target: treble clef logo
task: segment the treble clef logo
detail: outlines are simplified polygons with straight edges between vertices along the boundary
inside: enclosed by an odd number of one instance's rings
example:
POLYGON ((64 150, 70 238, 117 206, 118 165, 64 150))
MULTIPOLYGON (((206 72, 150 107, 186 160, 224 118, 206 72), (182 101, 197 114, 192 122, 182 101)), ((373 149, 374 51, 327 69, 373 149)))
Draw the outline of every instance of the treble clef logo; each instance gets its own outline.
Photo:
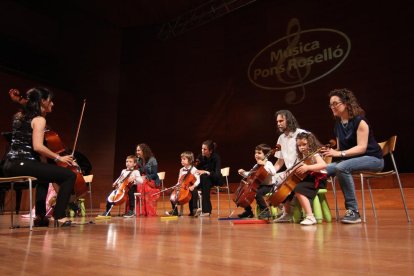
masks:
MULTIPOLYGON (((300 69, 296 66, 292 68, 294 70, 287 70, 286 75, 288 79, 283 77, 281 72, 277 72, 276 76, 279 81, 286 84, 300 84, 302 91, 300 98, 295 90, 288 91, 285 96, 285 101, 289 104, 297 104, 303 101, 306 93, 305 88, 304 81, 311 71, 311 66, 308 64, 300 69)), ((292 52, 294 48, 296 48, 300 42, 301 30, 300 24, 298 18, 292 18, 288 24, 287 31, 287 43, 286 52, 292 52)), ((290 62, 294 61, 295 65, 305 61, 307 59, 302 56, 297 55, 290 58, 290 62)), ((283 57, 278 60, 277 66, 279 67, 283 65, 287 57, 283 57)))

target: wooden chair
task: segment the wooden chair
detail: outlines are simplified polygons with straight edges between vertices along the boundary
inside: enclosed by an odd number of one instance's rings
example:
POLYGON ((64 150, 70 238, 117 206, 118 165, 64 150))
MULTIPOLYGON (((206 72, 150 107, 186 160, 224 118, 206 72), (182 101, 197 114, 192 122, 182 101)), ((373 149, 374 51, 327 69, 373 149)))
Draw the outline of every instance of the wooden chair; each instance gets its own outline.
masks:
MULTIPOLYGON (((32 181, 37 180, 35 177, 29 176, 17 176, 13 177, 1 177, 0 179, 0 183, 9 183, 11 184, 11 188, 12 204, 13 206, 13 199, 14 183, 28 182, 29 186, 29 206, 33 206, 32 189, 32 181)), ((30 211, 29 221, 29 225, 30 231, 32 231, 33 225, 33 221, 32 212, 30 211)), ((15 212, 11 211, 11 227, 9 228, 17 228, 20 226, 16 226, 15 227, 13 217, 14 219, 14 213, 15 212)))
POLYGON ((230 192, 229 187, 228 178, 230 171, 230 167, 226 167, 221 169, 221 173, 222 175, 225 179, 226 180, 225 185, 221 186, 215 186, 212 188, 216 189, 217 195, 217 201, 218 217, 220 214, 220 192, 224 190, 227 190, 228 198, 229 210, 229 214, 231 214, 231 203, 230 192))
POLYGON ((393 166, 393 170, 379 172, 361 171, 353 173, 353 177, 360 178, 361 183, 362 203, 363 217, 363 221, 366 222, 365 202, 364 193, 364 179, 366 180, 370 195, 374 216, 376 220, 377 216, 373 198, 371 188, 370 180, 372 179, 385 177, 395 175, 398 183, 408 223, 411 222, 403 190, 401 181, 395 160, 393 153, 395 149, 397 137, 396 135, 391 137, 386 141, 379 143, 383 153, 383 157, 389 155, 393 166))
MULTIPOLYGON (((161 190, 163 191, 164 189, 164 181, 166 172, 159 172, 157 173, 159 178, 161 182, 161 190)), ((165 203, 165 193, 166 192, 162 192, 162 201, 164 213, 166 212, 165 203)))
POLYGON ((90 208, 90 215, 92 216, 93 209, 92 196, 92 187, 91 187, 93 179, 93 174, 89 174, 91 175, 87 175, 83 176, 84 179, 86 184, 87 184, 89 189, 88 194, 89 192, 90 208))
POLYGON ((134 193, 134 198, 135 208, 134 212, 135 216, 139 216, 142 215, 142 193, 138 192, 134 193), (139 201, 139 214, 137 214, 137 197, 139 201))

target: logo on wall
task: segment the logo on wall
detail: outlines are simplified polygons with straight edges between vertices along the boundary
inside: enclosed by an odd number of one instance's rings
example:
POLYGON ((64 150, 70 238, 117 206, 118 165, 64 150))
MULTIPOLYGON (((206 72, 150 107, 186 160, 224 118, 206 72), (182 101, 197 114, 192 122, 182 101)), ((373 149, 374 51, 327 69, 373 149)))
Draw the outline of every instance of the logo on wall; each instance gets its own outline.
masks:
POLYGON ((305 86, 322 78, 333 72, 343 63, 350 53, 351 43, 347 35, 340 31, 326 28, 321 28, 305 30, 301 30, 298 18, 294 18, 289 21, 287 31, 287 35, 271 43, 261 50, 251 61, 248 68, 248 77, 251 83, 260 88, 268 90, 288 90, 285 99, 288 104, 294 104, 302 102, 305 96, 305 86), (302 90, 300 98, 297 94, 296 90, 302 90))

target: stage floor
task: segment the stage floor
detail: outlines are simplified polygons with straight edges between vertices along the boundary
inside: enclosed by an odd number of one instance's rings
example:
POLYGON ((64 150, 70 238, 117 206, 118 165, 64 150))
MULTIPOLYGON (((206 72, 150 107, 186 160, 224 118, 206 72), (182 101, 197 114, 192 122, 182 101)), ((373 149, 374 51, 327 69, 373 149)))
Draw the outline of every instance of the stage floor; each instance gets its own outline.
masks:
MULTIPOLYGON (((407 222, 404 210, 400 206, 395 209, 378 209, 378 221, 374 220, 370 209, 367 213, 367 223, 352 225, 344 225, 338 222, 324 223, 313 226, 302 226, 298 224, 253 224, 235 225, 229 220, 218 220, 217 214, 210 217, 196 218, 185 216, 172 220, 163 220, 159 217, 145 217, 131 218, 113 217, 109 220, 95 220, 92 216, 84 219, 78 218, 77 222, 87 224, 58 229, 52 228, 36 228, 31 233, 28 228, 10 229, 10 214, 0 215, 1 275, 85 275, 94 273, 98 275, 248 275, 312 274, 317 275, 347 275, 352 274, 375 275, 414 275, 414 237, 412 224, 407 222)), ((16 216, 22 226, 28 225, 28 221, 16 216)), ((408 191, 409 201, 413 191, 408 191)), ((235 213, 242 212, 240 207, 235 213)), ((221 215, 228 214, 222 210, 221 215)), ((221 205, 227 205, 224 200, 221 205)))

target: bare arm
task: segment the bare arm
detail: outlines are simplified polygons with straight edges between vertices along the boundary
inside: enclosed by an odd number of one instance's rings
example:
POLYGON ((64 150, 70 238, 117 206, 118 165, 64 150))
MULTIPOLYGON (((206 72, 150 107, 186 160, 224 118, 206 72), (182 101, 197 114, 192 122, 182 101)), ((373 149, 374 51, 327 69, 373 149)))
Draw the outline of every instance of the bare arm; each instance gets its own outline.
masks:
MULTIPOLYGON (((365 153, 367 148, 368 142, 369 127, 367 123, 363 120, 361 120, 357 130, 357 145, 349 149, 345 150, 344 149, 345 155, 346 156, 353 156, 363 154, 365 153)), ((325 156, 340 157, 341 157, 341 152, 338 148, 337 150, 333 149, 328 149, 324 151, 322 151, 325 156)))
POLYGON ((327 164, 319 154, 316 154, 314 157, 316 162, 315 164, 309 165, 305 164, 299 167, 297 170, 298 173, 303 174, 309 171, 312 171, 317 172, 326 168, 327 164))
POLYGON ((69 164, 70 165, 72 164, 73 160, 72 156, 68 155, 64 156, 60 156, 52 151, 43 144, 44 138, 44 132, 46 125, 46 121, 44 117, 38 116, 33 119, 31 123, 31 126, 33 130, 32 134, 33 146, 34 151, 45 157, 65 163, 69 164))
POLYGON ((275 162, 274 166, 277 173, 280 169, 281 169, 284 164, 284 159, 280 158, 275 162))

